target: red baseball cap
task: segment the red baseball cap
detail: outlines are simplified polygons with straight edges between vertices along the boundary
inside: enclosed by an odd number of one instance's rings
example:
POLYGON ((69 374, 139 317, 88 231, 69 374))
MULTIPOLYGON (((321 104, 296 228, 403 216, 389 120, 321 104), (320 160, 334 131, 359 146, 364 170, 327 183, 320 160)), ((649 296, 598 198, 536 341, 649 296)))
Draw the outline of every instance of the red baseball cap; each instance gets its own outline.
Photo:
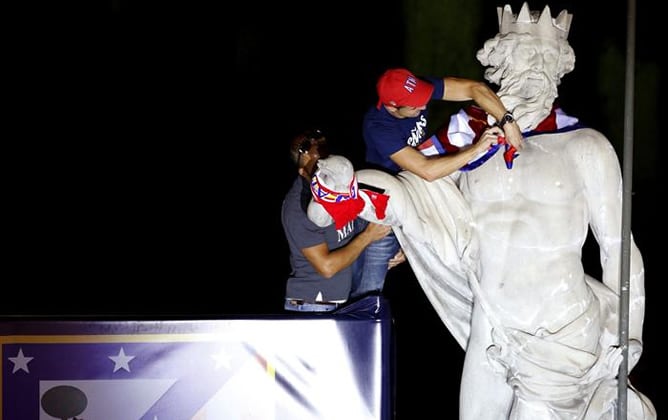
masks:
POLYGON ((418 78, 412 73, 406 69, 399 68, 395 69, 390 69, 384 72, 379 79, 376 86, 379 99, 377 106, 378 110, 384 104, 392 105, 389 102, 393 102, 398 106, 403 106, 420 107, 425 105, 430 101, 434 88, 432 84, 418 78))

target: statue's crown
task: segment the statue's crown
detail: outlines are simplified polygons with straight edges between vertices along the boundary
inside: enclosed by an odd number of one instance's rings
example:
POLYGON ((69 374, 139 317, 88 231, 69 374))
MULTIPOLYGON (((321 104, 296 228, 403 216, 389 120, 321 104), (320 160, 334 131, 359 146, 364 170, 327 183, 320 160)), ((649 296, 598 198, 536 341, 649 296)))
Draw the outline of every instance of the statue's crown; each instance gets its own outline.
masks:
POLYGON ((542 12, 534 11, 530 11, 528 4, 524 2, 518 15, 513 14, 511 6, 507 4, 502 8, 497 6, 497 10, 499 25, 499 33, 504 34, 513 32, 516 33, 527 33, 541 38, 562 39, 566 39, 570 28, 572 17, 565 9, 560 12, 556 19, 552 18, 550 9, 548 5, 545 6, 542 12))

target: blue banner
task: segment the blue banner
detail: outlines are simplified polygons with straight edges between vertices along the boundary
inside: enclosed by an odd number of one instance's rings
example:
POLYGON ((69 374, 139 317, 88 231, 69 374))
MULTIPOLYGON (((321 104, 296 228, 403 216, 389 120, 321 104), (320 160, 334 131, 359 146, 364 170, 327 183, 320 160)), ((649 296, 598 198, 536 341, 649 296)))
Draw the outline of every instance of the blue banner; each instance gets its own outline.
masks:
POLYGON ((2 368, 2 420, 49 419, 122 420, 221 420, 377 419, 391 419, 392 363, 390 359, 391 322, 386 302, 378 297, 369 297, 330 315, 291 315, 238 319, 141 321, 69 320, 4 320, 0 322, 0 337, 2 368))

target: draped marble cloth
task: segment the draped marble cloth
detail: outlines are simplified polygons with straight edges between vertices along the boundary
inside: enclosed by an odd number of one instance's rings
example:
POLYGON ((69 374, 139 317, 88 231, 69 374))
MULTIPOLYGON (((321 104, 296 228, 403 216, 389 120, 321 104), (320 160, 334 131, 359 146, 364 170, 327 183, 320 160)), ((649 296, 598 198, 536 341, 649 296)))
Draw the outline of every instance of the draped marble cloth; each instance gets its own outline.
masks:
MULTIPOLYGON (((401 226, 393 228, 411 267, 425 294, 443 322, 461 347, 465 350, 470 328, 473 294, 470 284, 477 284, 479 269, 477 236, 473 235, 472 215, 466 202, 452 179, 447 177, 432 182, 428 182, 407 170, 396 175, 404 190, 406 207, 401 226)), ((391 202, 397 191, 389 192, 391 202)))

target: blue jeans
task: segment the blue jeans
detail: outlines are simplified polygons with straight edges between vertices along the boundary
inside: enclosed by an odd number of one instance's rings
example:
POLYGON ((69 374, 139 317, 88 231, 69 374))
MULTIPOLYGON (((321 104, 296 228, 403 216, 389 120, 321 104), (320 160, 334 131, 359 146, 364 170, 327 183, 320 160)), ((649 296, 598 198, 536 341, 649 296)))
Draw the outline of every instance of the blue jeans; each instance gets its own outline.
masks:
POLYGON ((400 245, 394 233, 390 232, 387 236, 370 244, 360 255, 358 259, 353 263, 353 274, 351 294, 350 297, 355 298, 372 292, 377 293, 382 292, 388 268, 389 261, 400 249, 400 245))
POLYGON ((340 305, 340 304, 328 302, 314 303, 293 299, 285 299, 284 309, 288 311, 305 312, 330 312, 336 310, 340 305))

